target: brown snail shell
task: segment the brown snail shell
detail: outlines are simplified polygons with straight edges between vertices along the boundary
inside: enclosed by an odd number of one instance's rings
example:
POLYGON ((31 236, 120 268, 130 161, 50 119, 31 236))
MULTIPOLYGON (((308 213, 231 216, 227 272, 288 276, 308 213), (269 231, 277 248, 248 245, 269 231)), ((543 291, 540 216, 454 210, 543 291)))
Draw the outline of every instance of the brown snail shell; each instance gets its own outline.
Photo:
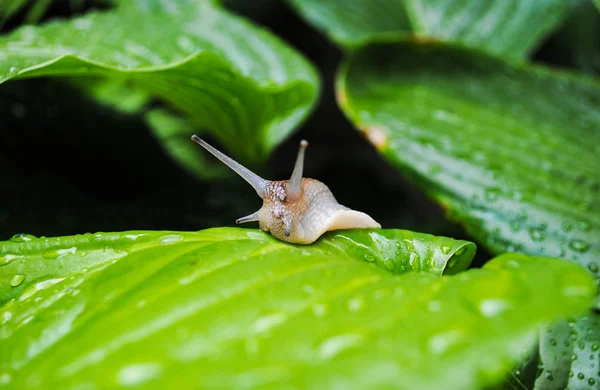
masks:
POLYGON ((263 200, 263 205, 259 211, 235 221, 239 224, 247 222, 258 221, 261 229, 271 233, 275 238, 288 242, 298 244, 309 244, 315 241, 324 233, 332 230, 362 228, 381 228, 380 224, 364 213, 350 209, 338 203, 328 187, 318 180, 302 177, 303 171, 305 149, 309 144, 305 141, 301 141, 296 163, 290 180, 278 181, 270 181, 262 178, 208 144, 194 134, 191 139, 203 147, 248 182, 263 200))

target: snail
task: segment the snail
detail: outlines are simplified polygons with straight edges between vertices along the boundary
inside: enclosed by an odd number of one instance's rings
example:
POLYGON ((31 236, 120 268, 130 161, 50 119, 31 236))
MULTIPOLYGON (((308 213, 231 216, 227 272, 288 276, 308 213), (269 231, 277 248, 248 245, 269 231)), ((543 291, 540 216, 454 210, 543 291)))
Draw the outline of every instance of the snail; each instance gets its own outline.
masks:
POLYGON ((191 139, 212 154, 249 183, 263 200, 263 206, 256 212, 236 220, 236 224, 258 221, 261 229, 266 232, 270 232, 276 238, 283 241, 296 244, 309 244, 314 242, 323 234, 328 231, 343 229, 366 228, 378 228, 382 226, 365 213, 353 210, 339 204, 327 186, 318 180, 303 177, 304 156, 308 143, 305 139, 301 141, 294 169, 290 179, 281 181, 270 181, 262 178, 213 147, 194 134, 191 139))

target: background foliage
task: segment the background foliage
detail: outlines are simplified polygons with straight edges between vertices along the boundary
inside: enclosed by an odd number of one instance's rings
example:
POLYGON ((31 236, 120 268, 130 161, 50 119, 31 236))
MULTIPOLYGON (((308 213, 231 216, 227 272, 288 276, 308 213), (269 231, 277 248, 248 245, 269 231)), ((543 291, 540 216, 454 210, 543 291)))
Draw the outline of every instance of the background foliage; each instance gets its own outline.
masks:
MULTIPOLYGON (((289 176, 299 138, 309 139, 306 174, 326 182, 342 204, 371 214, 381 225, 474 240, 481 245, 473 266, 481 266, 491 255, 515 251, 537 256, 559 257, 581 265, 592 275, 599 277, 600 179, 598 56, 600 14, 591 0, 429 1, 418 0, 280 1, 128 1, 117 2, 1 0, 0 5, 0 172, 3 188, 0 194, 0 239, 22 232, 45 236, 134 229, 189 230, 226 225, 259 205, 254 192, 188 142, 195 131, 266 177, 280 179, 289 176)), ((595 314, 567 318, 540 332, 537 347, 504 385, 529 388, 593 388, 600 384, 600 320, 595 314)), ((516 316, 514 334, 507 328, 491 337, 512 336, 522 348, 530 344, 518 337, 545 321, 584 311, 590 300, 575 304, 550 295, 566 281, 549 279, 563 264, 535 258, 528 275, 510 288, 532 288, 526 299, 511 302, 532 317, 516 316), (554 303, 544 310, 535 293, 554 303)), ((4 257, 25 256, 0 269, 8 274, 1 282, 11 298, 29 296, 24 288, 59 278, 52 271, 18 281, 27 264, 45 264, 53 254, 80 263, 82 258, 59 252, 87 245, 84 238, 60 242, 46 257, 36 254, 52 242, 20 236, 2 246, 4 257), (15 255, 14 245, 35 250, 15 255)), ((364 244, 377 266, 393 273, 419 270, 392 241, 372 240, 364 244)), ((490 370, 477 377, 453 376, 456 385, 475 388, 497 382, 524 351, 497 349, 490 370)), ((43 293, 51 297, 78 290, 65 282, 43 293)), ((415 362, 416 378, 399 386, 433 386, 418 378, 426 373, 415 362)), ((53 322, 23 330, 34 339, 53 322)), ((439 377, 448 379, 452 364, 439 362, 439 377)), ((5 310, 28 318, 26 304, 5 310)), ((4 354, 2 362, 16 370, 18 358, 4 354)), ((11 328, 2 328, 2 336, 19 343, 11 328)), ((134 367, 132 373, 152 372, 154 366, 134 367)), ((485 265, 509 264, 506 256, 485 265)), ((94 251, 92 262, 110 259, 94 251)), ((468 350, 481 358, 480 343, 468 350)), ((150 242, 160 250, 162 233, 150 242)), ((76 318, 83 305, 69 308, 76 318)), ((108 276, 99 262, 100 280, 108 276)), ((343 258, 365 260, 363 254, 343 258)), ((495 325, 475 324, 473 329, 495 325)), ((564 269, 579 274, 577 267, 564 269)))

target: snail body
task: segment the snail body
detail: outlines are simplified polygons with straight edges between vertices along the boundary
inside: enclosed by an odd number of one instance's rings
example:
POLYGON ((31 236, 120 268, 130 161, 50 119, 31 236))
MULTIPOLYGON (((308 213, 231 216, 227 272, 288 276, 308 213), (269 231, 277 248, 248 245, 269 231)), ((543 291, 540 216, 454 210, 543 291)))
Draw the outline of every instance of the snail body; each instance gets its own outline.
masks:
POLYGON ((332 193, 326 185, 318 180, 302 177, 303 171, 305 149, 309 144, 305 141, 301 141, 299 150, 294 170, 290 179, 281 181, 270 181, 262 178, 208 144, 197 136, 193 135, 192 140, 204 148, 248 182, 263 200, 263 206, 254 213, 236 220, 236 224, 258 221, 261 229, 272 234, 276 238, 286 242, 298 244, 309 244, 315 241, 324 233, 332 230, 362 228, 381 228, 380 224, 365 213, 353 210, 339 204, 332 193))

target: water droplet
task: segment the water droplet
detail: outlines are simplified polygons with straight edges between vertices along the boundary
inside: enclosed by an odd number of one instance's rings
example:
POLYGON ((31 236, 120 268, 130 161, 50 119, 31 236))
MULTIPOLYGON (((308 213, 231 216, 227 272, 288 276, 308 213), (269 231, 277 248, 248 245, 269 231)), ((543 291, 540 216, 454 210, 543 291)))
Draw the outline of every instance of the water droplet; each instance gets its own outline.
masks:
POLYGON ((578 225, 579 229, 582 231, 587 231, 591 230, 591 225, 589 222, 585 221, 580 221, 578 225))
POLYGON ((590 360, 594 360, 595 359, 595 355, 594 354, 590 354, 589 357, 590 360))
POLYGON ((581 350, 585 349, 585 344, 583 342, 579 342, 578 345, 578 346, 581 350))
POLYGON ((11 320, 13 316, 12 312, 7 311, 5 312, 4 312, 2 317, 3 319, 3 323, 5 323, 11 320))
POLYGON ((592 351, 597 351, 600 347, 598 344, 593 344, 591 347, 592 351))
POLYGON ((486 200, 491 202, 496 201, 501 194, 502 193, 499 187, 491 187, 485 190, 485 198, 486 200))
POLYGON ((364 304, 364 300, 361 298, 353 298, 348 301, 348 306, 350 311, 354 312, 358 312, 359 311, 363 308, 364 304))
POLYGON ((0 385, 5 385, 9 383, 12 379, 12 377, 10 374, 6 373, 1 373, 0 376, 0 385))
POLYGON ((588 251, 590 247, 589 243, 583 240, 577 239, 569 241, 569 248, 577 252, 583 253, 588 251))
POLYGON ((522 229, 522 225, 521 221, 517 220, 512 220, 509 225, 512 232, 518 232, 522 229))
POLYGON ((529 233, 532 240, 538 242, 543 241, 545 238, 545 234, 543 230, 539 228, 531 228, 530 230, 529 228, 529 233))
POLYGON ((428 346, 430 351, 435 354, 442 354, 451 347, 459 344, 465 340, 465 334, 460 330, 451 330, 446 332, 438 334, 432 337, 429 342, 428 346))
POLYGON ((569 373, 569 377, 573 377, 574 375, 573 371, 570 371, 569 373))
POLYGON ((13 276, 10 282, 10 284, 12 287, 16 287, 18 286, 24 281, 25 277, 26 276, 18 274, 13 276))
POLYGON ((511 306, 506 301, 499 299, 486 299, 481 302, 479 306, 480 312, 486 317, 491 317, 500 314, 506 310, 511 306))
POLYGON ((553 339, 553 338, 549 340, 550 345, 555 346, 557 345, 557 343, 556 339, 553 339))
POLYGON ((589 385, 595 385, 596 381, 594 380, 596 379, 590 378, 588 380, 589 385))
POLYGON ((327 312, 327 307, 325 304, 321 304, 317 303, 312 306, 313 313, 315 316, 316 317, 320 317, 318 318, 325 316, 327 312))
POLYGON ((570 222, 566 222, 566 221, 561 224, 562 229, 564 232, 568 232, 572 230, 572 224, 570 222))
POLYGON ((456 256, 452 256, 449 261, 447 265, 448 268, 452 268, 456 265, 458 261, 456 256))
POLYGON ((590 271, 595 273, 598 272, 599 268, 597 263, 593 262, 589 262, 587 266, 590 271))
POLYGON ((459 248, 455 253, 456 256, 460 256, 464 254, 466 251, 466 246, 463 246, 459 248))
POLYGON ((162 365, 158 363, 139 363, 125 366, 118 371, 117 378, 119 383, 124 386, 137 386, 160 375, 163 369, 162 365))
POLYGON ((375 257, 373 255, 369 254, 365 254, 364 257, 364 258, 367 262, 371 262, 375 261, 375 257))
POLYGON ((159 239, 160 243, 165 244, 169 244, 178 242, 184 239, 183 238, 181 235, 173 234, 171 235, 167 235, 163 236, 159 239))
POLYGON ((281 313, 275 313, 271 314, 265 315, 256 320, 253 324, 251 328, 254 333, 261 333, 267 331, 271 328, 278 325, 283 323, 287 320, 287 316, 281 313))
POLYGON ((551 381, 553 380, 553 376, 551 372, 549 371, 548 370, 545 374, 545 378, 551 381))
POLYGON ((22 233, 21 234, 17 234, 12 237, 11 237, 10 241, 17 242, 25 242, 30 241, 36 239, 36 237, 30 234, 22 233))
POLYGON ((451 250, 451 247, 449 246, 445 246, 445 245, 441 247, 441 250, 443 254, 449 254, 451 250))
POLYGON ((20 69, 14 66, 11 66, 9 70, 8 76, 15 76, 19 73, 20 69))
POLYGON ((328 360, 336 356, 343 351, 349 348, 362 344, 364 340, 364 336, 357 334, 344 334, 332 337, 322 342, 318 349, 319 356, 323 359, 328 360))
POLYGON ((578 357, 576 354, 572 354, 571 356, 571 360, 574 361, 575 361, 579 358, 578 357))
POLYGON ((577 378, 581 380, 583 380, 585 377, 585 375, 581 372, 580 371, 577 375, 577 378))

